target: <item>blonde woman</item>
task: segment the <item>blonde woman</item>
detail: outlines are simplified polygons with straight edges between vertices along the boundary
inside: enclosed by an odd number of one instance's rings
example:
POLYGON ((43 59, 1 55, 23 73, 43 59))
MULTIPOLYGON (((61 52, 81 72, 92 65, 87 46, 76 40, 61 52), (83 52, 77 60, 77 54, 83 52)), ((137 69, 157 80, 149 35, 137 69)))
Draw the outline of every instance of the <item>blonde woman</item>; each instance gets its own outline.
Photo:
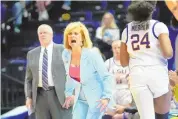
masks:
POLYGON ((101 55, 92 48, 92 43, 90 39, 88 31, 84 24, 80 22, 73 22, 69 24, 68 25, 64 32, 64 44, 65 50, 64 50, 62 55, 67 74, 67 79, 65 92, 66 98, 65 102, 63 105, 63 107, 68 109, 71 105, 74 97, 73 115, 73 119, 101 119, 102 116, 104 111, 107 107, 109 102, 110 102, 112 94, 112 78, 105 66, 102 58, 101 55), (73 94, 75 89, 75 97, 73 94))
POLYGON ((105 32, 107 29, 118 29, 118 34, 113 34, 118 37, 115 38, 115 40, 119 40, 120 38, 120 32, 115 21, 114 17, 110 12, 106 12, 103 16, 102 18, 101 25, 101 26, 97 28, 96 32, 96 36, 95 37, 99 39, 103 39, 105 32))
POLYGON ((103 54, 104 54, 107 60, 109 58, 113 56, 112 55, 111 47, 112 41, 117 40, 121 39, 120 38, 120 31, 117 26, 113 15, 110 13, 108 12, 104 14, 101 22, 101 26, 97 28, 96 32, 96 36, 95 36, 97 40, 96 39, 96 43, 103 54))

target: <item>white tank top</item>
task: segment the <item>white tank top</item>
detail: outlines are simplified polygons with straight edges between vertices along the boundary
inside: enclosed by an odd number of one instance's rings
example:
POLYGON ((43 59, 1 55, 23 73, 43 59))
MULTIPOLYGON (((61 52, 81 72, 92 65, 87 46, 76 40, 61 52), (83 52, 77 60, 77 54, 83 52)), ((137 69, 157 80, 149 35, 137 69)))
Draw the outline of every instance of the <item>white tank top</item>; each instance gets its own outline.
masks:
POLYGON ((105 61, 105 64, 109 72, 114 76, 115 80, 114 83, 115 81, 115 89, 124 89, 128 88, 128 78, 127 80, 129 73, 129 68, 127 67, 122 67, 120 63, 117 63, 117 65, 113 57, 105 61), (121 78, 121 81, 119 82, 116 81, 117 75, 116 77, 117 73, 119 73, 121 78))
POLYGON ((135 66, 137 66, 159 65, 167 66, 167 59, 164 58, 162 52, 160 48, 160 44, 158 38, 158 36, 162 33, 169 33, 167 26, 163 23, 155 20, 149 20, 147 23, 147 25, 144 25, 145 27, 150 27, 146 30, 137 30, 139 26, 140 27, 144 28, 143 27, 143 25, 139 25, 137 25, 141 23, 132 22, 128 24, 127 25, 122 34, 122 42, 126 43, 128 52, 130 57, 129 63, 129 67, 131 68, 135 66))

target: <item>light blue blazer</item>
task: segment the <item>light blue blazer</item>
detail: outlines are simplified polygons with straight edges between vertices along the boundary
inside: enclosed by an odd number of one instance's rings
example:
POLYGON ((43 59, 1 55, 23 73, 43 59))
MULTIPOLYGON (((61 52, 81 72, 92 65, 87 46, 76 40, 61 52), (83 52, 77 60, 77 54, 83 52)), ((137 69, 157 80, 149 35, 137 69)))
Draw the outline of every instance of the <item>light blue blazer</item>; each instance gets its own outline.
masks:
POLYGON ((78 99, 79 94, 80 90, 80 86, 82 86, 87 102, 90 108, 91 109, 95 110, 98 104, 98 100, 103 98, 107 98, 111 99, 112 98, 113 82, 113 78, 108 71, 101 56, 98 51, 94 50, 95 49, 82 48, 81 58, 80 63, 80 83, 76 81, 69 76, 69 70, 71 59, 71 51, 65 49, 62 54, 62 56, 64 63, 67 75, 66 87, 65 92, 66 97, 70 96, 74 93, 73 92, 75 88, 75 97, 74 104, 73 108, 75 108, 75 105, 78 99))

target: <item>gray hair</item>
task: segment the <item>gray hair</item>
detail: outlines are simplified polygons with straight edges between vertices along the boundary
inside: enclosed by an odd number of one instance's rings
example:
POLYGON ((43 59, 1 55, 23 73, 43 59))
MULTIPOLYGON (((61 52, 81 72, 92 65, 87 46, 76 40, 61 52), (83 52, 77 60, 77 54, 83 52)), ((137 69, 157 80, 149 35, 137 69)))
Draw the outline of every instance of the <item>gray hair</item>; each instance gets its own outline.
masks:
POLYGON ((48 29, 49 33, 50 33, 54 34, 53 33, 52 27, 46 24, 43 24, 39 26, 37 30, 37 33, 39 33, 41 28, 48 29))

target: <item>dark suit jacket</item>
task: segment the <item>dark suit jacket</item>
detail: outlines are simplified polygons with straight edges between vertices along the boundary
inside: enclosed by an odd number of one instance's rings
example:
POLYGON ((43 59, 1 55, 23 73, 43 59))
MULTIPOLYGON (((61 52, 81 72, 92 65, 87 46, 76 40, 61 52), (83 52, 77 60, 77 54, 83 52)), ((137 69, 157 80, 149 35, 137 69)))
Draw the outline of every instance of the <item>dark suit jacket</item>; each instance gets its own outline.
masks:
MULTIPOLYGON (((28 97, 32 98, 33 104, 34 109, 36 105, 37 90, 39 79, 39 61, 41 49, 41 47, 38 47, 28 52, 27 57, 27 65, 26 69, 25 84, 25 93, 26 97, 28 97)), ((55 88, 57 96, 61 105, 63 105, 65 100, 65 96, 64 93, 66 78, 65 80, 66 74, 62 58, 62 53, 63 49, 64 49, 62 45, 56 44, 54 43, 53 47, 52 56, 52 66, 51 68, 52 72, 52 76, 54 83, 55 88)))

